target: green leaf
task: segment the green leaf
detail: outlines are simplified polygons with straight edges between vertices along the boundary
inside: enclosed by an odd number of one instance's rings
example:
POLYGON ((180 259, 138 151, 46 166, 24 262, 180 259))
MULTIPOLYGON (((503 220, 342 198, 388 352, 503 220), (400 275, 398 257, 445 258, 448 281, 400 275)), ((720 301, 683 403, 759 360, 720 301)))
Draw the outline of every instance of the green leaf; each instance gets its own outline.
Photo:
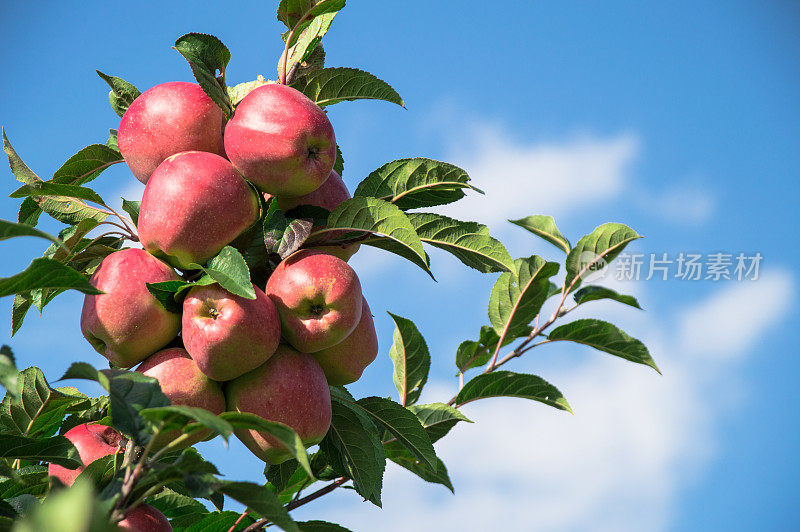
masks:
POLYGON ((528 258, 517 259, 515 271, 501 274, 495 284, 490 296, 488 314, 492 325, 499 336, 504 337, 509 336, 518 337, 520 333, 534 318, 539 312, 546 298, 549 278, 557 274, 560 267, 559 263, 549 262, 535 255, 528 258))
POLYGON ((154 422, 165 422, 165 428, 179 428, 186 432, 191 430, 197 426, 201 426, 209 429, 222 436, 227 443, 229 437, 233 432, 233 427, 228 422, 207 410, 203 408, 193 407, 182 405, 173 405, 167 406, 147 408, 140 411, 140 415, 154 422), (194 425, 194 427, 190 426, 187 430, 187 425, 194 425))
POLYGON ((4 148, 12 173, 17 180, 25 184, 32 184, 41 181, 41 178, 30 169, 24 162, 11 145, 3 127, 2 133, 4 148))
MULTIPOLYGON (((187 516, 171 522, 176 532, 216 532, 229 530, 240 517, 240 512, 230 511, 221 511, 202 514, 195 517, 187 516)), ((256 521, 248 515, 240 521, 238 526, 243 527, 247 527, 256 521)), ((243 528, 238 529, 243 531, 243 528)))
POLYGON ((85 469, 79 473, 76 482, 80 479, 83 481, 87 481, 94 485, 96 489, 101 489, 107 485, 112 479, 116 473, 115 464, 115 458, 120 464, 122 461, 122 457, 111 454, 99 458, 86 465, 85 469))
POLYGON ((454 493, 454 489, 445 465, 437 456, 436 463, 432 466, 420 461, 406 449, 393 442, 385 447, 387 458, 418 476, 427 482, 439 484, 443 485, 454 493))
POLYGON ((351 101, 362 99, 384 100, 405 107, 403 100, 397 92, 386 82, 367 72, 353 68, 336 67, 313 70, 290 85, 306 95, 319 106, 323 107, 345 101, 351 101))
POLYGON ((371 236, 366 239, 360 241, 361 244, 384 250, 397 255, 411 262, 419 267, 429 275, 433 281, 437 281, 429 267, 430 261, 428 254, 426 252, 424 258, 420 257, 415 251, 404 245, 392 239, 380 236, 371 236))
POLYGON ((128 213, 135 226, 138 226, 138 220, 141 202, 142 201, 132 201, 122 198, 122 209, 127 213, 128 213))
POLYGON ((510 271, 515 269, 514 262, 503 244, 489 235, 487 226, 474 222, 464 222, 434 213, 409 213, 408 217, 422 241, 444 250, 452 254, 466 265, 483 273, 510 271))
POLYGON ((55 463, 69 469, 73 469, 83 466, 77 450, 69 440, 62 436, 56 436, 48 438, 36 438, 6 434, 0 434, 0 458, 22 459, 33 461, 43 461, 55 463))
POLYGON ((416 326, 411 320, 389 313, 396 325, 393 335, 393 345, 389 353, 394 365, 394 382, 399 394, 401 405, 406 406, 414 404, 418 399, 423 387, 427 380, 431 362, 430 355, 426 342, 416 326))
POLYGON ((616 223, 607 223, 597 227, 592 233, 581 238, 568 255, 566 261, 566 285, 570 286, 574 282, 574 288, 580 285, 581 280, 586 274, 600 270, 613 260, 631 242, 642 237, 632 229, 622 224, 616 223))
MULTIPOLYGON (((329 29, 338 11, 332 8, 329 12, 316 16, 308 22, 301 25, 294 33, 290 44, 289 53, 286 63, 287 72, 291 73, 294 67, 295 73, 299 65, 310 59, 312 55, 319 45, 323 37, 329 29)), ((284 57, 282 53, 278 66, 278 72, 279 76, 282 74, 284 65, 284 57)), ((335 7, 335 2, 329 0, 323 4, 335 7)), ((288 32, 284 35, 284 40, 290 37, 288 32)), ((315 69, 310 69, 305 72, 306 75, 315 69)), ((344 1, 339 4, 344 8, 344 1)))
POLYGON ((68 409, 82 403, 86 403, 86 397, 82 394, 72 391, 66 393, 51 388, 40 369, 35 367, 30 367, 17 374, 17 387, 9 392, 0 404, 0 424, 4 432, 28 436, 49 435, 55 432, 68 409))
POLYGON ((367 176, 356 188, 353 196, 377 197, 393 203, 403 210, 442 205, 454 202, 464 197, 464 189, 471 189, 482 194, 483 192, 469 184, 470 178, 464 170, 454 165, 426 158, 412 158, 396 160, 385 164, 367 176))
POLYGON ((30 292, 16 294, 12 306, 12 338, 20 328, 27 313, 33 301, 32 296, 30 292))
POLYGON ((333 11, 339 11, 345 6, 345 0, 280 0, 277 12, 277 16, 278 20, 286 25, 291 30, 299 23, 304 15, 311 10, 310 16, 315 17, 333 11))
POLYGON ((534 375, 514 373, 507 371, 496 371, 479 375, 467 382, 457 395, 456 402, 457 407, 479 399, 494 397, 515 397, 528 399, 540 402, 561 410, 572 412, 571 408, 566 400, 557 388, 540 377, 534 375))
POLYGON ((238 482, 222 481, 218 489, 224 494, 254 510, 264 517, 269 519, 277 526, 286 532, 300 532, 298 527, 281 504, 274 493, 264 486, 249 482, 238 482))
POLYGON ((183 299, 180 295, 185 295, 185 290, 195 285, 193 283, 177 280, 167 281, 155 283, 146 283, 147 289, 159 302, 167 311, 175 313, 182 313, 183 299))
POLYGON ((314 478, 306 448, 298 434, 288 426, 278 422, 266 420, 256 415, 242 412, 225 412, 218 417, 229 423, 234 429, 255 430, 268 433, 284 445, 305 471, 309 478, 313 480, 314 478))
POLYGON ((112 88, 109 94, 110 105, 118 116, 122 117, 130 105, 141 93, 135 86, 124 80, 118 77, 109 76, 96 69, 97 74, 112 88))
POLYGON ((517 220, 508 220, 512 223, 527 230, 532 233, 547 241, 566 253, 570 252, 571 246, 569 242, 558 229, 552 216, 540 215, 533 215, 517 220))
POLYGON ((147 498, 146 502, 162 512, 166 517, 170 519, 173 527, 182 526, 187 527, 210 513, 203 504, 192 498, 181 494, 166 487, 163 491, 147 498))
POLYGON ((102 292, 93 287, 85 277, 73 269, 55 260, 47 258, 38 258, 33 260, 26 270, 11 277, 5 278, 0 278, 0 297, 16 294, 25 293, 38 288, 74 289, 87 294, 101 294, 102 292))
POLYGON ((84 148, 65 162, 55 173, 51 181, 53 183, 73 185, 82 185, 93 180, 109 167, 124 161, 118 150, 102 144, 94 144, 84 148))
POLYGON ((472 423, 463 413, 451 406, 441 403, 432 403, 421 405, 412 405, 406 408, 415 414, 425 429, 431 442, 434 443, 443 437, 460 421, 472 423))
POLYGON ((19 372, 17 368, 16 369, 15 358, 12 349, 7 345, 3 345, 0 348, 0 384, 9 392, 13 395, 17 395, 18 385, 18 378, 19 372))
POLYGON ((310 480, 306 471, 299 464, 297 460, 291 459, 276 465, 267 465, 264 473, 266 478, 275 488, 279 499, 283 502, 288 502, 296 492, 310 484, 310 480))
POLYGON ((581 319, 559 326, 548 334, 548 341, 570 341, 586 345, 632 362, 646 365, 661 373, 644 344, 640 341, 630 336, 612 324, 604 321, 593 319, 581 319))
MULTIPOLYGON (((478 367, 488 362, 497 347, 500 337, 492 327, 486 325, 481 327, 478 341, 465 341, 460 344, 457 350, 456 359, 456 366, 462 374, 472 368, 478 367)), ((522 327, 510 334, 507 333, 503 340, 501 347, 506 346, 518 338, 526 336, 532 331, 532 327, 522 327)))
POLYGON ((264 79, 263 76, 259 75, 256 80, 240 83, 232 87, 227 87, 227 92, 232 105, 237 106, 244 98, 248 94, 253 90, 261 86, 270 83, 264 79))
POLYGON ((102 198, 95 192, 88 188, 76 185, 61 184, 49 181, 42 181, 28 185, 24 185, 12 193, 9 197, 14 198, 20 198, 30 196, 39 197, 50 196, 54 196, 62 198, 81 199, 104 205, 102 198))
POLYGON ((18 217, 18 222, 34 226, 38 223, 39 216, 41 215, 42 211, 36 201, 33 198, 29 197, 24 199, 20 206, 18 217))
POLYGON ((376 427, 363 411, 352 404, 353 399, 344 388, 331 387, 332 409, 332 420, 330 429, 320 444, 320 448, 337 474, 353 479, 354 487, 359 494, 379 506, 386 460, 381 440, 376 427))
POLYGON ((432 443, 421 423, 415 414, 398 404, 388 399, 377 397, 367 397, 354 402, 357 406, 362 408, 375 422, 390 433, 415 457, 431 467, 435 467, 436 455, 432 443))
POLYGON ((250 277, 250 273, 246 263, 242 255, 234 248, 230 246, 225 246, 220 253, 208 261, 206 267, 202 268, 204 272, 220 285, 224 289, 236 295, 249 299, 255 299, 256 295, 250 277))
POLYGON ((198 33, 188 33, 179 38, 175 43, 174 47, 189 63, 195 77, 203 90, 217 105, 223 112, 227 118, 231 117, 233 109, 224 80, 225 71, 231 56, 230 51, 216 36, 198 33), (219 70, 220 79, 216 78, 219 70))
POLYGON ((37 497, 41 497, 47 493, 49 481, 47 466, 39 465, 34 465, 21 468, 13 472, 13 477, 7 479, 0 482, 0 499, 8 499, 23 494, 29 494, 37 497))
POLYGON ((268 254, 277 254, 284 259, 299 249, 309 236, 313 226, 313 220, 302 218, 288 218, 279 207, 276 201, 271 201, 263 222, 263 240, 268 254))
POLYGON ((66 248, 63 242, 54 236, 29 225, 12 222, 0 219, 0 240, 4 240, 15 237, 22 236, 35 236, 49 240, 59 246, 66 248))
POLYGON ((311 521, 299 522, 297 524, 301 532, 351 532, 350 530, 340 525, 328 522, 316 520, 311 521))
POLYGON ((609 299, 640 309, 642 309, 638 302, 633 296, 620 294, 609 288, 600 286, 591 285, 582 288, 575 292, 574 297, 577 304, 583 304, 590 301, 609 299))
POLYGON ((397 206, 379 199, 367 197, 355 197, 342 203, 333 210, 328 218, 327 225, 324 229, 319 229, 312 232, 311 237, 340 230, 369 232, 383 236, 394 241, 395 244, 404 247, 423 262, 427 264, 427 256, 423 248, 422 243, 413 226, 406 215, 397 206))
POLYGON ((106 142, 106 146, 115 151, 119 153, 118 140, 118 130, 114 129, 109 129, 109 137, 106 142))
POLYGON ((337 153, 336 158, 333 169, 338 174, 341 176, 343 175, 344 167, 344 161, 342 151, 337 143, 337 153))
POLYGON ((76 224, 86 219, 91 219, 101 222, 107 218, 108 214, 99 208, 87 205, 83 201, 68 198, 47 196, 47 197, 26 198, 26 200, 31 199, 35 201, 40 209, 45 212, 58 221, 70 225, 76 224))

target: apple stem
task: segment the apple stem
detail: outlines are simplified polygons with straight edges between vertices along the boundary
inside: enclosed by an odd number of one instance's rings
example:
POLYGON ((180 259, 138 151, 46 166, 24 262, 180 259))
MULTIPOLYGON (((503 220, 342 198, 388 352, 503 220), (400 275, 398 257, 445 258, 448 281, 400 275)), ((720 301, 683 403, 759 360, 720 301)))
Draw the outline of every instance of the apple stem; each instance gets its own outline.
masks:
POLYGON ((299 20, 291 30, 287 37, 283 54, 283 63, 281 71, 280 84, 287 85, 287 67, 290 44, 293 38, 295 33, 299 27, 311 14, 317 4, 312 4, 312 7, 307 10, 307 11, 299 20))

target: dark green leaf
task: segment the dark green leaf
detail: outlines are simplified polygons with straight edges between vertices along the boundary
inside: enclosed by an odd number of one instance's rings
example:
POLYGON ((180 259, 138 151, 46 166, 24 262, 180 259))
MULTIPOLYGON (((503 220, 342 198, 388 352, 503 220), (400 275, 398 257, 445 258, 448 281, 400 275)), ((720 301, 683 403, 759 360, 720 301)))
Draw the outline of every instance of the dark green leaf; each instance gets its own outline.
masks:
POLYGON ((581 319, 562 325, 551 331, 548 337, 548 341, 570 341, 586 345, 633 362, 646 365, 660 372, 645 345, 640 341, 630 336, 612 324, 604 321, 593 319, 581 319))
POLYGON ((85 277, 73 269, 55 260, 46 258, 38 258, 33 260, 26 270, 11 277, 5 278, 0 278, 0 297, 16 294, 25 293, 38 288, 74 289, 87 294, 98 294, 103 293, 93 287, 85 277))
POLYGON ((102 144, 95 144, 85 147, 65 162, 60 169, 56 171, 51 181, 53 183, 73 185, 82 185, 93 180, 109 167, 124 160, 118 150, 102 144))
POLYGON ((12 193, 9 197, 14 198, 20 198, 30 196, 40 197, 49 196, 54 196, 62 198, 81 199, 104 205, 104 201, 97 193, 90 189, 83 186, 62 184, 49 181, 42 181, 34 184, 24 185, 12 193))
POLYGON ((268 254, 277 254, 284 259, 299 249, 309 236, 313 226, 313 220, 302 218, 288 218, 279 207, 276 201, 271 201, 263 222, 263 240, 268 254))
POLYGON ((541 402, 555 408, 572 412, 571 408, 566 400, 557 388, 543 379, 534 375, 514 373, 507 371, 496 371, 479 375, 467 382, 456 397, 456 407, 477 400, 492 397, 515 397, 528 399, 541 402))
POLYGON ((337 143, 337 154, 333 169, 338 174, 341 176, 343 175, 344 167, 344 162, 343 155, 340 148, 337 143))
POLYGON ((461 421, 472 423, 467 417, 458 410, 448 405, 441 403, 432 403, 421 405, 412 405, 407 408, 415 414, 425 429, 432 443, 436 442, 448 433, 457 422, 461 421))
POLYGON ((42 181, 40 177, 33 172, 24 162, 11 145, 3 127, 2 132, 4 147, 12 173, 17 180, 25 184, 31 184, 42 181))
POLYGON ((15 237, 22 236, 35 236, 49 240, 59 246, 64 247, 64 243, 56 237, 29 225, 12 222, 0 219, 0 240, 4 240, 15 237))
POLYGON ((174 426, 181 429, 185 432, 189 431, 187 425, 198 425, 209 429, 222 436, 227 443, 228 438, 233 432, 233 427, 228 422, 207 410, 203 408, 193 407, 182 405, 167 406, 147 408, 140 411, 140 415, 154 422, 165 422, 165 428, 174 426))
POLYGON ((340 525, 323 521, 316 520, 312 521, 298 522, 297 524, 301 532, 351 532, 350 530, 340 525))
POLYGON ((406 210, 452 203, 464 197, 464 189, 471 189, 483 194, 483 192, 469 184, 470 178, 464 170, 451 164, 424 158, 412 158, 393 161, 385 164, 366 177, 356 188, 353 196, 377 197, 394 203, 401 209, 406 210))
POLYGON ((49 483, 48 470, 47 466, 39 465, 34 465, 21 468, 9 473, 12 477, 0 482, 0 499, 7 499, 24 494, 29 494, 37 497, 41 497, 47 492, 49 483))
POLYGON ((97 74, 112 88, 109 94, 110 105, 118 116, 122 117, 129 106, 141 93, 136 87, 128 82, 123 80, 119 77, 109 76, 96 69, 97 74))
POLYGON ((168 488, 157 494, 147 498, 147 503, 155 507, 171 520, 172 527, 188 527, 210 513, 204 505, 193 498, 186 496, 168 488))
POLYGON ((413 404, 417 401, 424 385, 427 380, 430 367, 430 354, 426 342, 414 323, 411 320, 389 313, 396 325, 393 335, 393 344, 390 352, 390 356, 394 364, 394 382, 399 394, 401 404, 405 406, 413 404))
POLYGON ((318 16, 333 11, 339 11, 345 6, 345 0, 280 0, 277 12, 277 18, 291 30, 299 23, 304 15, 311 10, 310 16, 318 16))
POLYGON ((80 479, 91 483, 97 489, 101 489, 109 483, 116 472, 115 467, 115 458, 121 465, 123 457, 113 454, 101 457, 86 465, 85 469, 79 473, 76 482, 80 479))
POLYGON ((576 303, 581 304, 591 301, 606 299, 612 300, 640 309, 642 309, 638 302, 633 296, 620 294, 613 290, 605 287, 592 285, 584 287, 575 292, 574 297, 576 303))
POLYGON ((581 238, 568 255, 566 261, 566 276, 565 283, 569 286, 574 282, 573 288, 579 286, 582 278, 587 274, 598 271, 603 268, 615 258, 631 242, 642 237, 632 229, 622 224, 616 223, 606 223, 596 228, 592 233, 581 238))
MULTIPOLYGON (((456 360, 456 365, 460 372, 465 372, 469 369, 481 366, 489 360, 497 347, 500 337, 492 327, 486 325, 481 327, 478 341, 466 341, 461 343, 457 349, 456 360)), ((501 347, 508 345, 518 338, 528 336, 532 331, 532 327, 521 327, 515 331, 511 331, 512 334, 507 333, 503 340, 501 347)))
POLYGON ((367 72, 353 68, 338 67, 313 70, 290 85, 303 93, 318 105, 323 107, 345 101, 364 99, 384 100, 405 107, 403 100, 397 92, 386 82, 367 72))
MULTIPOLYGON (((195 516, 197 517, 188 516, 177 519, 172 522, 175 532, 215 532, 226 531, 237 522, 240 516, 240 512, 230 511, 214 512, 195 516)), ((241 527, 246 527, 256 522, 248 515, 239 522, 241 527)), ((243 531, 243 528, 238 529, 243 531)))
POLYGON ((444 250, 452 254, 466 265, 483 273, 510 271, 515 269, 514 262, 503 244, 489 235, 487 226, 474 222, 464 222, 433 213, 409 213, 408 217, 422 241, 444 250))
POLYGON ((0 434, 0 458, 23 459, 33 461, 43 461, 55 463, 69 469, 73 469, 83 466, 77 450, 69 440, 62 436, 56 436, 48 438, 36 438, 5 434, 0 434))
POLYGON ((455 492, 444 463, 437 456, 436 463, 432 466, 420 461, 405 448, 393 442, 385 447, 386 457, 402 467, 412 472, 427 482, 445 485, 451 492, 455 492))
POLYGON ((508 220, 512 223, 527 230, 532 233, 547 241, 566 253, 570 252, 571 246, 569 242, 558 229, 552 216, 538 215, 533 215, 517 220, 508 220))
POLYGON ((18 222, 34 226, 38 223, 39 216, 41 215, 42 211, 36 201, 33 198, 29 197, 24 199, 20 206, 18 217, 18 222))
POLYGON ((547 296, 548 279, 558 273, 560 264, 552 262, 548 262, 535 255, 528 258, 523 258, 515 260, 515 271, 501 274, 495 284, 490 296, 488 313, 490 321, 498 335, 502 337, 510 336, 518 337, 521 331, 525 329, 538 313, 547 296))
POLYGON ((397 255, 411 262, 419 267, 429 275, 433 281, 437 281, 429 267, 430 261, 428 254, 426 252, 424 258, 420 257, 417 253, 408 247, 396 241, 386 237, 378 236, 373 235, 364 240, 360 241, 361 244, 380 249, 397 255))
POLYGON ((231 55, 226 46, 215 36, 198 33, 188 33, 179 38, 175 43, 174 47, 189 63, 195 77, 204 91, 217 105, 224 113, 227 118, 231 117, 233 109, 224 80, 225 71, 231 55), (222 81, 217 79, 218 74, 222 81))
POLYGON ((122 198, 122 207, 125 212, 128 213, 135 226, 138 226, 138 220, 141 202, 139 201, 132 201, 122 198))
POLYGON ((420 421, 415 414, 391 400, 378 397, 369 397, 358 400, 354 404, 362 408, 372 418, 374 422, 388 431, 415 457, 429 466, 434 468, 436 461, 436 455, 430 440, 420 421))
POLYGON ((382 487, 382 480, 385 467, 385 456, 381 440, 376 427, 363 411, 352 404, 353 399, 344 388, 331 387, 332 407, 332 421, 330 429, 320 444, 320 448, 337 474, 353 479, 355 490, 366 499, 379 506, 382 487))
POLYGON ((159 302, 167 311, 177 313, 182 312, 183 298, 185 294, 185 290, 193 286, 193 283, 177 280, 167 281, 155 283, 146 283, 147 289, 159 302))
POLYGON ((12 338, 20 328, 27 313, 32 303, 32 296, 30 292, 16 294, 12 306, 12 338))
POLYGON ((270 519, 276 526, 288 532, 299 532, 299 529, 272 491, 265 487, 251 482, 236 482, 222 481, 219 487, 219 491, 259 513, 263 517, 270 519))

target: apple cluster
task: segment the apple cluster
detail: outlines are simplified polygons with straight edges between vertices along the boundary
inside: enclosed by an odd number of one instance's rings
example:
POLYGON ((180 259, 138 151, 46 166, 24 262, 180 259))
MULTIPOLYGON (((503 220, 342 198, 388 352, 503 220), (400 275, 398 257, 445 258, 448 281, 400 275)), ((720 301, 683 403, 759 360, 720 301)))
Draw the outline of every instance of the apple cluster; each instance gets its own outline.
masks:
MULTIPOLYGON (((154 86, 135 99, 122 117, 118 133, 118 146, 133 175, 145 184, 138 220, 138 237, 144 249, 123 249, 105 257, 90 280, 103 294, 86 296, 81 316, 81 331, 92 346, 118 368, 132 368, 156 379, 172 404, 203 408, 217 415, 225 411, 247 412, 290 426, 308 447, 321 441, 332 422, 329 386, 355 382, 377 355, 378 344, 372 318, 357 275, 347 261, 358 245, 302 249, 288 256, 274 269, 264 286, 253 285, 254 300, 231 293, 218 284, 195 284, 185 296, 180 314, 166 309, 149 291, 146 284, 195 278, 191 273, 256 226, 267 203, 274 200, 283 211, 307 204, 331 210, 351 196, 340 177, 333 169, 337 151, 333 128, 325 112, 302 93, 286 85, 267 83, 246 94, 229 120, 198 84, 174 81, 154 86)), ((271 465, 285 461, 291 454, 269 434, 253 430, 237 430, 236 435, 254 454, 271 465)), ((100 440, 114 450, 112 429, 80 426, 65 434, 82 450, 75 438, 100 440)), ((78 472, 50 471, 69 484, 78 472)), ((184 443, 189 446, 210 435, 201 431, 184 443)), ((174 434, 163 434, 156 447, 175 438, 174 434)), ((97 442, 89 447, 110 451, 97 442)))

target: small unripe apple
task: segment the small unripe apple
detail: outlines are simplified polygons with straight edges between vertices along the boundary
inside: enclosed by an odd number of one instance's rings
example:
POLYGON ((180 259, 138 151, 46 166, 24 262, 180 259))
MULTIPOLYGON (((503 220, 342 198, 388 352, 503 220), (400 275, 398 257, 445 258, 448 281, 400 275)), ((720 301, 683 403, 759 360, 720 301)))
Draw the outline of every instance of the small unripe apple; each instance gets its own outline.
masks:
POLYGON ((121 119, 118 134, 118 143, 120 151, 135 177, 145 184, 160 163, 170 156, 185 151, 201 151, 224 155, 223 133, 224 119, 223 112, 205 93, 198 84, 185 82, 168 82, 153 87, 143 93, 132 102, 121 119))
POLYGON ((105 293, 98 295, 85 295, 81 317, 81 331, 93 347, 114 365, 123 368, 132 367, 170 342, 180 330, 180 316, 165 309, 147 289, 146 284, 180 279, 176 272, 166 264, 141 249, 124 249, 113 253, 104 258, 90 280, 91 284, 105 293))
POLYGON ((275 302, 281 322, 283 337, 297 350, 304 353, 312 353, 333 346, 346 338, 355 328, 361 318, 363 298, 359 279, 353 269, 345 262, 330 254, 309 250, 301 250, 291 255, 281 262, 267 281, 265 293, 275 302))
POLYGON ((141 504, 133 508, 128 510, 125 514, 122 520, 117 523, 118 530, 126 532, 171 532, 173 528, 164 514, 154 507, 147 504, 141 504))
POLYGON ((189 263, 204 264, 255 222, 259 214, 259 201, 255 193, 228 161, 218 155, 196 151, 178 153, 168 158, 157 168, 146 185, 141 203, 138 228, 140 241, 147 250, 156 255, 164 255, 172 264, 187 270, 189 263))
POLYGON ((378 352, 378 341, 371 313, 365 299, 362 305, 362 313, 360 321, 352 333, 339 343, 324 350, 313 353, 314 357, 320 364, 330 385, 345 385, 357 381, 361 376, 365 368, 375 360, 378 352))
MULTIPOLYGON (((229 411, 253 413, 267 420, 283 423, 294 429, 307 447, 319 443, 328 431, 331 421, 331 398, 325 375, 313 356, 299 352, 282 343, 274 355, 262 366, 228 383, 226 388, 227 406, 229 411)), ((269 464, 279 464, 292 456, 282 444, 269 434, 253 430, 239 430, 234 432, 250 451, 269 464)))
MULTIPOLYGON (((333 210, 342 203, 352 197, 342 179, 337 172, 331 170, 329 176, 321 186, 307 195, 296 197, 277 197, 278 206, 284 212, 301 205, 309 205, 321 207, 329 211, 333 210)), ((346 261, 359 249, 360 244, 355 243, 345 246, 319 246, 312 249, 332 254, 346 261)), ((337 231, 324 234, 324 239, 332 239, 341 237, 347 231, 337 231)), ((318 229, 323 227, 314 227, 318 229)))
POLYGON ((186 349, 201 371, 210 378, 219 381, 231 380, 262 365, 276 350, 280 341, 281 331, 280 320, 274 303, 257 287, 253 286, 256 296, 254 300, 235 295, 215 285, 194 287, 183 302, 182 336, 186 349))
POLYGON ((295 89, 282 84, 268 84, 257 88, 247 94, 237 107, 233 117, 226 123, 224 138, 226 154, 236 168, 262 191, 275 195, 288 196, 299 196, 310 193, 323 183, 332 169, 336 156, 336 143, 333 128, 325 112, 307 97, 295 89))
MULTIPOLYGON (((71 441, 77 450, 82 462, 87 466, 98 459, 121 451, 120 445, 123 439, 120 433, 108 426, 85 423, 74 427, 65 433, 64 437, 71 441)), ((58 464, 50 463, 48 467, 48 475, 56 478, 67 486, 71 486, 79 474, 83 471, 85 467, 79 467, 75 469, 68 469, 58 464)))

